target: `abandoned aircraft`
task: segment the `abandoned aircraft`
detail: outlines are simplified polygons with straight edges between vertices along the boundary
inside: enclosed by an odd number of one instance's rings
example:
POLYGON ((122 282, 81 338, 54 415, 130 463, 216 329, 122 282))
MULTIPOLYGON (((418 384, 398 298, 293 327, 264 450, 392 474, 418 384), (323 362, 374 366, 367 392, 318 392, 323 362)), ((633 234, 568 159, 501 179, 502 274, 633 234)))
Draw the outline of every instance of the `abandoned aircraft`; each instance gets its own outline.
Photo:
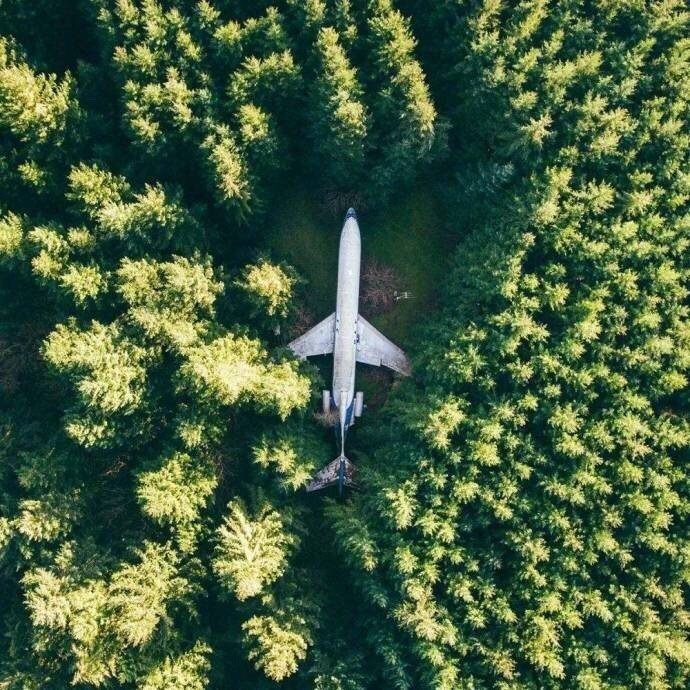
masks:
POLYGON ((339 431, 340 455, 317 473, 307 487, 308 492, 319 490, 337 484, 341 494, 344 487, 354 485, 355 467, 344 454, 346 431, 363 412, 363 392, 355 392, 355 371, 357 362, 378 366, 385 366, 403 375, 410 375, 410 365, 405 353, 376 329, 359 314, 359 297, 361 242, 360 232, 355 210, 351 207, 347 213, 340 237, 336 307, 336 311, 288 345, 301 358, 332 353, 334 358, 332 389, 322 391, 323 413, 328 414, 337 410, 338 418, 335 428, 339 431))

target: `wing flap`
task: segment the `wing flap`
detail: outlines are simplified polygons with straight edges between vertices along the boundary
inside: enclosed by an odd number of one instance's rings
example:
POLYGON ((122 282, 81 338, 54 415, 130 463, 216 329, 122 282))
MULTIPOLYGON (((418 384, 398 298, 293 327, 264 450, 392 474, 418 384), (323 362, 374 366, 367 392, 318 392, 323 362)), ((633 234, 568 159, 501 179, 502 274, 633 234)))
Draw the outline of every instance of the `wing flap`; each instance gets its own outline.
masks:
POLYGON ((357 361, 376 366, 385 366, 403 375, 409 375, 411 371, 410 363, 404 351, 387 338, 360 315, 358 315, 358 324, 357 361))
POLYGON ((335 326, 335 312, 320 322, 305 333, 292 341, 288 345, 297 356, 303 359, 310 356, 323 355, 332 353, 334 348, 335 326))

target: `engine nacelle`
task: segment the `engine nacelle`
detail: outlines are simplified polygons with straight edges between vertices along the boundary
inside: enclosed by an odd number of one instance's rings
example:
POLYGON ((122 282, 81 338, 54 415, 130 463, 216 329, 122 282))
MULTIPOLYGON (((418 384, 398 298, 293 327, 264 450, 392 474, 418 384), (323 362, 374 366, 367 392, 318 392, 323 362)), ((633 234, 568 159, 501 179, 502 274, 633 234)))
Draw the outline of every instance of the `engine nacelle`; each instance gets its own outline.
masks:
POLYGON ((330 414, 331 409, 331 396, 330 391, 326 390, 322 390, 322 408, 324 415, 330 414))
POLYGON ((361 417, 363 410, 363 392, 357 392, 355 398, 355 402, 354 413, 356 417, 361 417))

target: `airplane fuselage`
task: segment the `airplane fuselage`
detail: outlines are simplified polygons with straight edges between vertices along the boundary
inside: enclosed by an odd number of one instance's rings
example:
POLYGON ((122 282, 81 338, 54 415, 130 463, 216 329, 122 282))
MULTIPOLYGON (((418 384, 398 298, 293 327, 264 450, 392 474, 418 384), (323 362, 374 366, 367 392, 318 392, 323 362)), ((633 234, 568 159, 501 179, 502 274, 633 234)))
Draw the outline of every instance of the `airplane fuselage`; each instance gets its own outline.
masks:
POLYGON ((355 393, 355 377, 357 357, 357 340, 358 334, 357 323, 359 308, 359 292, 361 249, 361 240, 359 226, 355 215, 352 210, 347 216, 340 236, 335 322, 333 378, 331 391, 334 404, 338 408, 341 432, 345 431, 350 424, 353 413, 353 404, 355 393))
POLYGON ((338 420, 336 428, 340 433, 340 455, 316 473, 306 488, 307 492, 316 491, 337 484, 341 493, 345 486, 355 486, 355 466, 345 455, 345 438, 347 430, 364 409, 363 394, 355 390, 355 375, 357 361, 372 366, 385 366, 402 375, 410 375, 410 365, 405 353, 359 314, 359 289, 361 250, 361 240, 358 222, 354 209, 348 209, 341 233, 339 250, 336 310, 305 333, 291 341, 289 345, 294 354, 302 358, 333 353, 333 377, 331 391, 322 390, 323 413, 329 415, 337 410, 338 420))

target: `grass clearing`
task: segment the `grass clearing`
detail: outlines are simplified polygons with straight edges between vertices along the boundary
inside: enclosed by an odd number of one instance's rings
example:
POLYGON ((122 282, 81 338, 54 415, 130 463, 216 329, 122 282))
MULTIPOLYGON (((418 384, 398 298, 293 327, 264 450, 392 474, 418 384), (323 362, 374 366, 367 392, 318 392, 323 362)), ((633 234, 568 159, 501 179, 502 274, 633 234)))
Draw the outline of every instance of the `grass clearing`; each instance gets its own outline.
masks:
MULTIPOLYGON (((399 301, 389 312, 370 318, 371 322, 395 342, 405 344, 413 328, 434 306, 436 294, 443 281, 452 244, 451 238, 444 236, 437 202, 427 187, 421 186, 389 206, 386 211, 357 211, 362 237, 362 260, 375 259, 394 268, 400 278, 401 288, 412 293, 412 299, 399 301)), ((288 261, 308 282, 304 292, 308 307, 313 313, 315 323, 334 310, 337 279, 338 246, 344 215, 325 212, 306 189, 292 188, 270 215, 266 243, 274 259, 288 261)))

